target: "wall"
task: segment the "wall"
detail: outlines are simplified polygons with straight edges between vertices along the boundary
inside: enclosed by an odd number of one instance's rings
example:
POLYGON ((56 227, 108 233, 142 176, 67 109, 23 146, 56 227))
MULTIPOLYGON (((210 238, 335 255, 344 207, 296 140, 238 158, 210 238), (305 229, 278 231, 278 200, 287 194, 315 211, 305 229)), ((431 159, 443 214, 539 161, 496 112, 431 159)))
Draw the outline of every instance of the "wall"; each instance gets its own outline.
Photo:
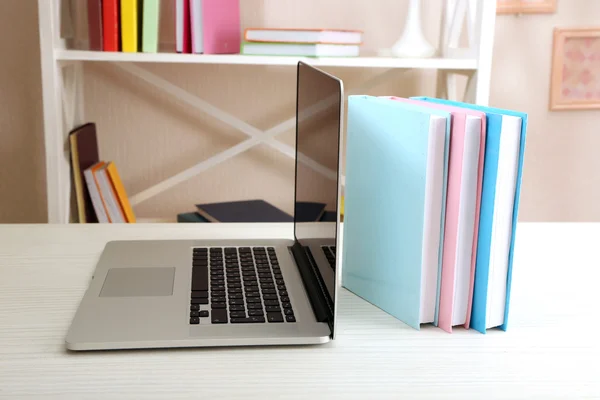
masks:
MULTIPOLYGON (((521 109, 530 113, 530 120, 521 211, 521 221, 600 221, 598 180, 600 163, 596 158, 599 112, 547 112, 552 32, 553 26, 576 26, 593 23, 593 15, 600 15, 600 4, 594 0, 578 0, 577 4, 559 0, 558 11, 553 15, 497 16, 491 105, 521 109)), ((102 158, 117 162, 129 194, 134 194, 244 139, 243 134, 190 109, 110 65, 98 63, 85 65, 86 118, 97 122, 100 132, 100 150, 102 158)), ((0 52, 11 55, 0 62, 0 126, 2 161, 0 172, 0 222, 43 222, 46 217, 38 37, 37 28, 37 2, 1 0, 3 9, 0 15, 0 52)), ((294 115, 294 68, 202 65, 140 65, 169 81, 205 99, 260 129, 266 129, 294 115)), ((138 216, 148 218, 173 217, 177 213, 194 209, 194 203, 247 198, 264 198, 287 211, 292 211, 293 161, 271 150, 260 146, 140 204, 135 210, 138 216)), ((375 2, 331 0, 321 12, 305 3, 289 0, 244 0, 242 4, 243 26, 269 26, 348 27, 365 30, 365 49, 390 46, 401 32, 406 3, 389 0, 375 2)), ((431 72, 400 72, 392 80, 371 90, 370 94, 434 95, 435 74, 431 72)), ((354 87, 379 72, 365 69, 327 69, 343 78, 346 87, 354 87)), ((426 23, 426 35, 437 44, 440 1, 427 1, 423 10, 429 17, 426 23)), ((280 140, 293 145, 293 134, 289 131, 280 140)), ((162 40, 173 43, 167 32, 162 40)), ((163 32, 172 31, 165 22, 163 32)))

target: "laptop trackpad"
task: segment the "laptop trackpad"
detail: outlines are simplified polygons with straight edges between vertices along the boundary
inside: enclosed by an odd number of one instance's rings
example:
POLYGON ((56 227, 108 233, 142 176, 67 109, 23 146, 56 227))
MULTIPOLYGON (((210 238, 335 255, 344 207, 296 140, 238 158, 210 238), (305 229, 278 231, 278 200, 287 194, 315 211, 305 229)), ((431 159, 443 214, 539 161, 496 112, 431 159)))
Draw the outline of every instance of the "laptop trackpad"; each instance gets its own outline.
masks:
POLYGON ((140 267, 138 268, 113 268, 109 270, 99 295, 101 297, 129 297, 152 296, 172 296, 173 290, 175 268, 140 267))

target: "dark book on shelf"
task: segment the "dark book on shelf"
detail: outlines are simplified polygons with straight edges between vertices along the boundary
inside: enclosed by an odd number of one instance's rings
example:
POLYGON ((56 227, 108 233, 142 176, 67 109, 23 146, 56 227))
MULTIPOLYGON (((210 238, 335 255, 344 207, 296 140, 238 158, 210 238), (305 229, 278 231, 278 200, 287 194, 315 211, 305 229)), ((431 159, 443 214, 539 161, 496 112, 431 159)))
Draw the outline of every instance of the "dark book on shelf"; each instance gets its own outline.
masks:
POLYGON ((243 201, 221 202, 217 203, 201 204, 196 205, 199 214, 211 222, 237 222, 241 223, 248 222, 260 222, 264 223, 285 222, 293 222, 293 217, 278 208, 263 200, 245 200, 243 201))
POLYGON ((210 222, 205 218, 201 216, 198 212, 189 212, 185 213, 181 213, 177 215, 177 222, 180 223, 206 223, 210 222))
POLYGON ((327 204, 315 202, 297 202, 295 208, 295 216, 297 222, 315 222, 320 220, 322 215, 327 204))
POLYGON ((69 137, 72 175, 74 184, 78 211, 78 219, 80 223, 99 222, 94 210, 91 198, 85 182, 84 171, 99 162, 99 153, 97 140, 96 125, 93 123, 87 123, 76 128, 70 132, 69 137))

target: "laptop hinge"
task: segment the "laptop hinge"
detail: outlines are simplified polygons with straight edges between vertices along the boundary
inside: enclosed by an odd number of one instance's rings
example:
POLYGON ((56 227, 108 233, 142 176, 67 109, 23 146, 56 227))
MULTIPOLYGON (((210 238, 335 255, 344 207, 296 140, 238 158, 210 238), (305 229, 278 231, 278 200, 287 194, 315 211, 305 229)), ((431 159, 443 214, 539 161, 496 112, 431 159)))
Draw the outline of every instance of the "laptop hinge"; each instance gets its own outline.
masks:
POLYGON ((328 295, 324 290, 324 285, 316 269, 317 267, 311 261, 304 248, 297 240, 291 249, 297 265, 317 321, 331 323, 333 319, 333 313, 327 299, 328 295))

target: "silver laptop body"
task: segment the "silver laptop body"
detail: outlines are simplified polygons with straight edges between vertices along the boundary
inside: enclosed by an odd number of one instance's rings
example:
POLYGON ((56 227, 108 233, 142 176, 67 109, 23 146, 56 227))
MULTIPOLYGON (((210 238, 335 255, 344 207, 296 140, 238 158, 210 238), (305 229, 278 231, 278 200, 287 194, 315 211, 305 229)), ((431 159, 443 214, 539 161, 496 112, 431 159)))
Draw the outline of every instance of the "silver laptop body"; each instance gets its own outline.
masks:
POLYGON ((300 61, 297 68, 296 169, 294 239, 262 240, 240 238, 233 240, 205 240, 113 241, 106 245, 96 266, 92 279, 72 321, 66 337, 66 347, 71 350, 104 350, 142 348, 315 344, 324 343, 335 338, 335 320, 341 272, 340 258, 335 256, 340 230, 341 166, 344 99, 342 81, 300 61), (318 222, 303 219, 302 207, 311 202, 324 203, 327 211, 318 222), (330 169, 330 177, 325 177, 302 161, 309 158, 330 169))

